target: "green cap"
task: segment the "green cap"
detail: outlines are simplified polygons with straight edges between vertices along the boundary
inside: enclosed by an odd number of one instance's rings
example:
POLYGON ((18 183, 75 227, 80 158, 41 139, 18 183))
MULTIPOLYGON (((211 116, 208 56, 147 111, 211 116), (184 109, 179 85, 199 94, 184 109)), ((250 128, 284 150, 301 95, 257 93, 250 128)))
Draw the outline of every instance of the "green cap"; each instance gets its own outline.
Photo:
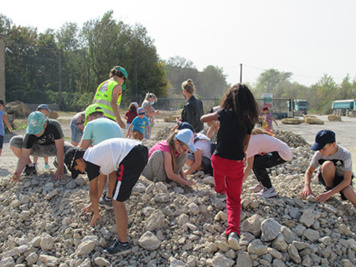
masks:
POLYGON ((84 125, 85 127, 88 122, 88 116, 93 113, 98 112, 103 112, 104 114, 104 111, 102 107, 97 104, 93 104, 91 105, 90 105, 86 108, 85 113, 85 120, 84 125))
MULTIPOLYGON (((128 79, 128 75, 126 70, 122 67, 121 66, 117 66, 113 69, 118 70, 123 74, 126 79, 128 79)), ((125 90, 126 88, 126 80, 125 80, 122 86, 122 90, 125 90)))
POLYGON ((46 118, 43 113, 39 111, 35 111, 30 114, 28 118, 28 124, 26 132, 26 134, 31 134, 36 135, 41 133, 46 122, 46 118))

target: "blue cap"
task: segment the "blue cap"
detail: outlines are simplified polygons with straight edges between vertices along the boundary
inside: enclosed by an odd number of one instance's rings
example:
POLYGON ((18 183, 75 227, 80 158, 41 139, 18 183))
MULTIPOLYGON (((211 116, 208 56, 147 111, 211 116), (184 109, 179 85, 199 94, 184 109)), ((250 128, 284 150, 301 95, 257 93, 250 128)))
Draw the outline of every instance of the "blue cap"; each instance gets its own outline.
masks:
POLYGON ((193 132, 189 129, 182 129, 184 130, 179 130, 177 134, 176 133, 176 138, 186 144, 189 148, 191 152, 196 152, 196 149, 194 145, 194 136, 193 132))
POLYGON ((194 133, 195 131, 193 127, 190 123, 186 122, 180 122, 178 123, 178 127, 177 129, 179 130, 188 129, 192 131, 194 133))
POLYGON ((49 111, 50 113, 51 111, 48 106, 47 104, 42 104, 37 107, 37 111, 39 111, 41 109, 45 109, 49 111))
POLYGON ((327 144, 333 143, 336 142, 335 135, 335 134, 333 131, 329 130, 322 130, 318 132, 315 139, 315 143, 312 145, 311 150, 315 151, 319 151, 320 150, 327 144))
POLYGON ((144 109, 141 107, 137 109, 138 116, 139 115, 144 115, 145 113, 144 109))
POLYGON ((40 111, 31 112, 28 118, 28 124, 26 132, 26 134, 31 134, 36 135, 41 133, 46 122, 46 118, 43 113, 40 112, 40 111))

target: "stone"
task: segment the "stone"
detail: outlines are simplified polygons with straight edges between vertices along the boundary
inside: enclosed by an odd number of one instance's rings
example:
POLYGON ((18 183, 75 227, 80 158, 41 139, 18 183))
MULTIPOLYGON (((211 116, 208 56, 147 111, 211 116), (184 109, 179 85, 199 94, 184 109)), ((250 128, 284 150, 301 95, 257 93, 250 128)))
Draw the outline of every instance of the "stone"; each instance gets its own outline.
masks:
POLYGON ((150 250, 155 250, 161 245, 161 241, 150 231, 146 231, 139 239, 138 241, 139 245, 145 249, 150 250))
POLYGON ((94 259, 94 263, 99 266, 109 266, 110 264, 110 262, 106 259, 102 257, 97 257, 94 259))
POLYGON ((255 254, 259 256, 263 255, 267 253, 267 246, 263 245, 260 239, 254 239, 248 246, 247 251, 251 254, 255 254))
POLYGON ((54 238, 51 236, 47 234, 46 235, 42 237, 40 242, 40 246, 42 250, 47 251, 52 249, 54 244, 54 238))
POLYGON ((15 260, 11 257, 3 257, 0 262, 0 266, 5 267, 14 267, 15 265, 15 260))
POLYGON ((300 219, 300 222, 306 226, 307 227, 309 227, 313 225, 315 221, 315 217, 312 209, 306 209, 303 213, 300 219))
POLYGON ((262 232, 261 241, 270 241, 275 239, 278 235, 281 229, 281 225, 274 219, 272 218, 268 218, 270 219, 265 219, 261 224, 261 230, 262 232))
POLYGON ((252 267, 252 261, 249 255, 249 253, 242 251, 240 251, 237 256, 236 265, 236 266, 243 267, 252 267))
POLYGON ((301 264, 301 257, 299 255, 297 248, 292 244, 290 244, 288 248, 288 253, 290 257, 294 262, 299 264, 300 262, 301 264))
POLYGON ((213 266, 226 267, 230 267, 234 265, 235 263, 235 261, 226 257, 220 253, 216 253, 211 261, 213 266))
POLYGON ((146 222, 145 225, 145 229, 148 231, 153 231, 157 229, 165 227, 166 223, 165 222, 165 216, 161 210, 155 210, 149 217, 146 222))
POLYGON ((257 214, 254 215, 246 219, 241 223, 240 227, 241 231, 248 232, 252 233, 255 237, 260 236, 261 232, 261 224, 264 219, 263 217, 257 214))
POLYGON ((313 242, 317 241, 320 237, 320 235, 318 231, 310 229, 306 229, 308 230, 305 230, 304 234, 304 238, 305 238, 311 241, 312 242, 313 242))
POLYGON ((39 257, 42 262, 47 266, 53 266, 53 267, 58 265, 59 263, 59 259, 53 256, 41 254, 39 257))

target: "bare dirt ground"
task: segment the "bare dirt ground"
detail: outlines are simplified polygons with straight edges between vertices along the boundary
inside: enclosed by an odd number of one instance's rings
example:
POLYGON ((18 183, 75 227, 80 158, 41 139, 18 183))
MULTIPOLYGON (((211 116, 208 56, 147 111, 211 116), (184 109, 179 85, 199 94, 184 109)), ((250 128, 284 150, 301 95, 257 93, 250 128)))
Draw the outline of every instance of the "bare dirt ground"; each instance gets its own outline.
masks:
MULTIPOLYGON (((336 134, 337 144, 346 148, 351 152, 354 162, 353 169, 356 174, 356 142, 355 138, 356 128, 356 118, 352 117, 342 117, 342 121, 328 121, 327 116, 316 116, 324 122, 324 125, 315 125, 303 123, 298 125, 282 124, 280 120, 277 120, 278 126, 273 125, 275 130, 284 130, 293 132, 300 135, 311 145, 313 144, 316 134, 319 130, 326 129, 333 130, 336 134)), ((14 156, 9 147, 9 141, 12 136, 16 134, 24 134, 26 130, 19 130, 5 135, 4 145, 1 157, 0 158, 0 177, 7 176, 15 170, 17 162, 17 158, 14 156)), ((170 127, 174 125, 173 123, 164 122, 164 118, 168 116, 179 115, 180 111, 162 111, 161 115, 157 116, 152 133, 152 137, 160 130, 166 127, 170 127)), ((68 113, 68 115, 62 115, 57 119, 61 122, 66 141, 70 141, 70 128, 69 123, 73 113, 68 113)), ((43 159, 39 159, 39 166, 43 165, 43 159)), ((126 134, 126 130, 124 130, 124 134, 126 134)), ((52 162, 50 158, 50 164, 52 162)))

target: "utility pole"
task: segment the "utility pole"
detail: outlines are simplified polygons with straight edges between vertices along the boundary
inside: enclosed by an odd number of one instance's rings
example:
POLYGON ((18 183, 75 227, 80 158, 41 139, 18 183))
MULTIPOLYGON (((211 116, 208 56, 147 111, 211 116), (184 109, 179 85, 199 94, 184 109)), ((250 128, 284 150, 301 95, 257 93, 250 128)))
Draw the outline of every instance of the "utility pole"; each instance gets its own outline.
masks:
POLYGON ((240 65, 240 83, 242 83, 242 62, 240 65))

